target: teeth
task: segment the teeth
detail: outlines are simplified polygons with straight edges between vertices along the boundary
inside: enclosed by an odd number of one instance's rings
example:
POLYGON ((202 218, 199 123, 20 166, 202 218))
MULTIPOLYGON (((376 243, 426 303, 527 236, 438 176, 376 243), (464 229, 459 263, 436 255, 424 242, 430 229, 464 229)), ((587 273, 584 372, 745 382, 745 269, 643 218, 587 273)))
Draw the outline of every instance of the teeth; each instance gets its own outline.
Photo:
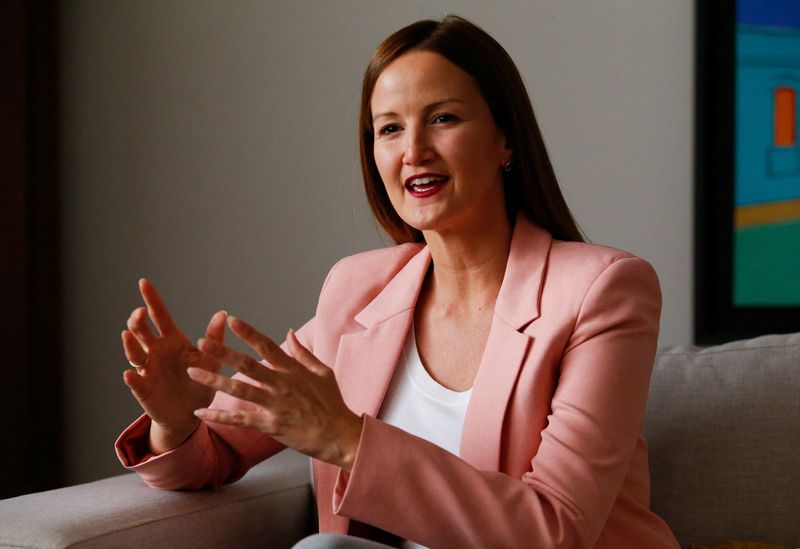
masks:
POLYGON ((426 177, 419 178, 413 181, 410 185, 412 187, 419 187, 432 185, 434 183, 444 180, 446 178, 428 176, 426 177))

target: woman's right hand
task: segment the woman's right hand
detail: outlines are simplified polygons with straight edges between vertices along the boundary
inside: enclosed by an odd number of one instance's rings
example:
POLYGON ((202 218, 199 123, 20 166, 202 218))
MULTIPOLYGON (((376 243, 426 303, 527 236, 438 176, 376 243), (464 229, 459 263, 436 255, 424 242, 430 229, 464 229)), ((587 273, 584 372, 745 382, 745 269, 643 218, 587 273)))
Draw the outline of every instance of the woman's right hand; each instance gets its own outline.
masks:
MULTIPOLYGON (((198 426, 199 421, 193 414, 194 410, 209 406, 216 392, 192 380, 187 373, 187 367, 197 367, 216 373, 220 371, 221 363, 195 347, 175 323, 165 304, 152 283, 142 278, 139 282, 139 288, 146 307, 139 307, 132 312, 127 322, 127 330, 122 332, 122 341, 126 357, 135 370, 126 370, 123 375, 124 381, 147 414, 151 418, 150 443, 151 451, 156 454, 163 453, 176 447, 186 440, 198 426), (147 323, 148 314, 159 333, 155 333, 147 323)), ((223 343, 227 314, 223 311, 219 311, 210 318, 205 337, 223 343)))

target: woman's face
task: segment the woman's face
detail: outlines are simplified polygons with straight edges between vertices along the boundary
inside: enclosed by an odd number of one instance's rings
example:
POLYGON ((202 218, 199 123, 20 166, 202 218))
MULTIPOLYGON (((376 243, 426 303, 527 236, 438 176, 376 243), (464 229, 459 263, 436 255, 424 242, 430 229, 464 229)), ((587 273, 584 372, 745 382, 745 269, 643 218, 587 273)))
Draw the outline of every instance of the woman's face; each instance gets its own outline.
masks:
POLYGON ((420 230, 446 231, 483 228, 492 223, 505 222, 506 213, 502 185, 502 166, 512 158, 512 151, 506 148, 505 137, 495 124, 489 108, 473 79, 465 72, 439 54, 423 51, 413 51, 402 55, 387 66, 378 78, 371 99, 374 134, 374 158, 393 207, 406 223, 420 230))

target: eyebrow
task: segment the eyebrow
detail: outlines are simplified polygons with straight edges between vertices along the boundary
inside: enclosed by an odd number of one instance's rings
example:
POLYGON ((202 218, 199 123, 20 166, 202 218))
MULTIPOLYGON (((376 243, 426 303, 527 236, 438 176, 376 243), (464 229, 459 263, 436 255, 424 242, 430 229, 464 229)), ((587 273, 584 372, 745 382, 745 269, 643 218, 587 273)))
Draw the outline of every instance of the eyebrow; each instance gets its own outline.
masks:
MULTIPOLYGON (((436 101, 425 106, 424 110, 429 111, 434 110, 444 104, 453 102, 462 104, 466 103, 462 100, 454 97, 452 98, 447 98, 442 100, 436 101)), ((373 116, 373 123, 381 118, 398 116, 395 112, 391 111, 387 111, 389 112, 384 112, 377 115, 373 116)))

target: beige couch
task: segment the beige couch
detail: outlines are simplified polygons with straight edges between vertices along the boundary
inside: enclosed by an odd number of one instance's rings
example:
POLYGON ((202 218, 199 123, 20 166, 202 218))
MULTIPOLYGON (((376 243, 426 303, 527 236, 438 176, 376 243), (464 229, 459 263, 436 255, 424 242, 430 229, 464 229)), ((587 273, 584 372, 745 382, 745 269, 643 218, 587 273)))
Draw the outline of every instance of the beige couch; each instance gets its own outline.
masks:
MULTIPOLYGON (((682 543, 716 544, 730 538, 780 542, 800 547, 800 334, 769 336, 703 349, 684 347, 661 349, 657 358, 644 428, 650 445, 653 508, 667 520, 682 543)), ((177 547, 287 547, 314 529, 308 460, 288 450, 251 470, 244 479, 217 492, 166 492, 147 489, 135 475, 124 475, 87 484, 0 501, 0 547, 40 548, 177 547)))

